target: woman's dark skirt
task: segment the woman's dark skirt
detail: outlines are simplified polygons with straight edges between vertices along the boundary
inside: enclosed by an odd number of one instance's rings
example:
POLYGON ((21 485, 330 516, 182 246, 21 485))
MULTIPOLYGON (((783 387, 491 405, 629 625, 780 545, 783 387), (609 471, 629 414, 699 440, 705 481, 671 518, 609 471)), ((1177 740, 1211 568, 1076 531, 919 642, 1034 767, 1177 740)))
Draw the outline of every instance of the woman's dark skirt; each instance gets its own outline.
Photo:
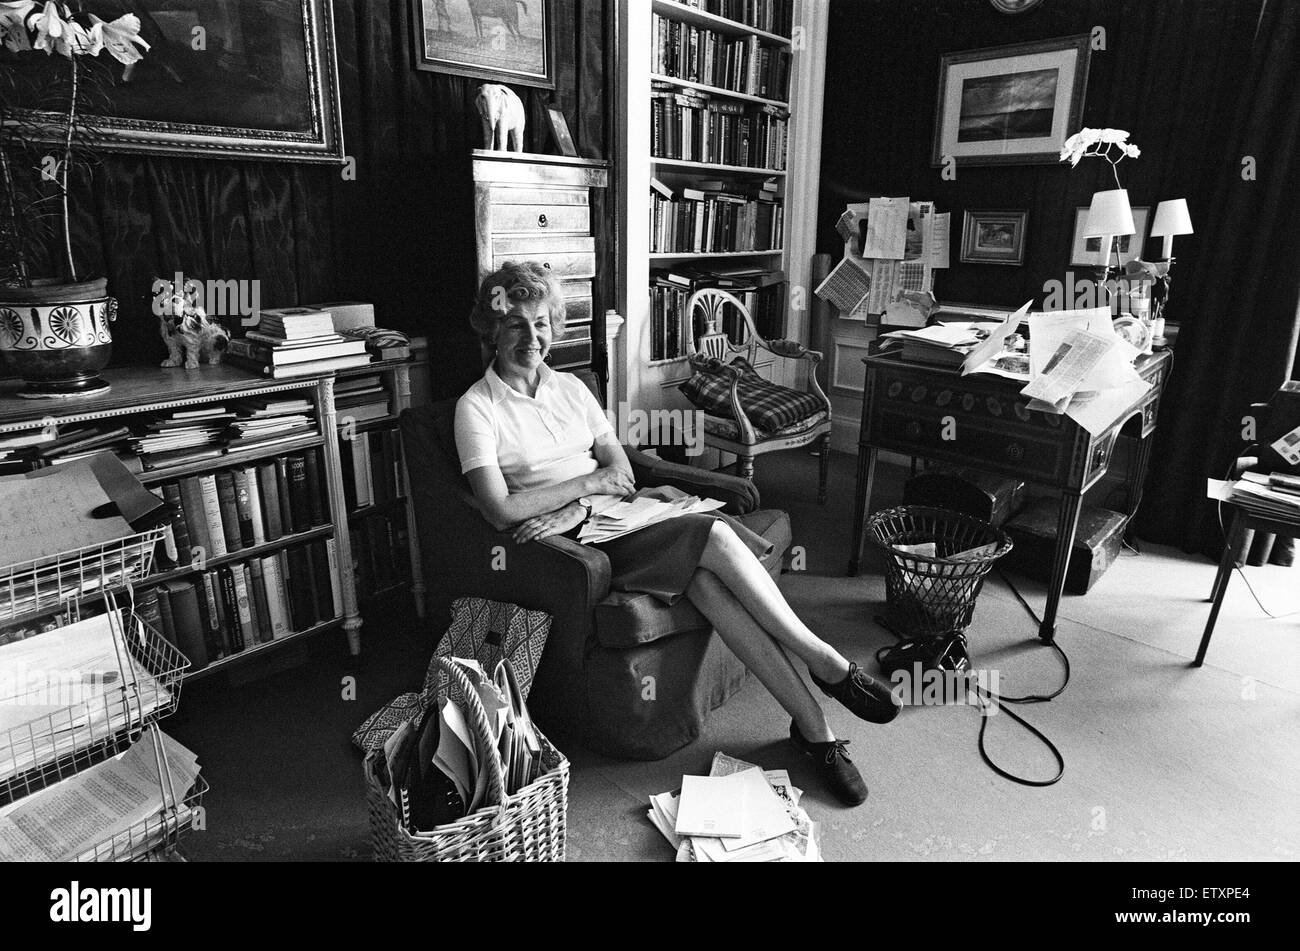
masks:
POLYGON ((757 558, 770 554, 773 545, 732 517, 715 513, 686 515, 660 522, 619 538, 590 546, 605 552, 611 563, 611 587, 615 590, 646 593, 668 604, 674 604, 683 596, 697 569, 715 522, 726 522, 757 558))

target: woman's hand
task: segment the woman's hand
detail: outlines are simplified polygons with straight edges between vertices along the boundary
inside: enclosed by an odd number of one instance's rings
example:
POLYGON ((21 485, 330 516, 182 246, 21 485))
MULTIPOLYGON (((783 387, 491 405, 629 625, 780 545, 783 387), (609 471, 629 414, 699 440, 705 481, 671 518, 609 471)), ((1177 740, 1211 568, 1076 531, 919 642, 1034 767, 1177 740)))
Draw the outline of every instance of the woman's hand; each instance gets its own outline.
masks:
POLYGON ((625 497, 634 493, 636 489, 632 475, 624 469, 615 467, 605 467, 596 470, 588 478, 589 488, 585 495, 607 495, 625 497))
POLYGON ((586 519, 586 508, 575 501, 557 510, 526 520, 513 530, 513 540, 520 545, 555 535, 560 535, 581 524, 586 519))

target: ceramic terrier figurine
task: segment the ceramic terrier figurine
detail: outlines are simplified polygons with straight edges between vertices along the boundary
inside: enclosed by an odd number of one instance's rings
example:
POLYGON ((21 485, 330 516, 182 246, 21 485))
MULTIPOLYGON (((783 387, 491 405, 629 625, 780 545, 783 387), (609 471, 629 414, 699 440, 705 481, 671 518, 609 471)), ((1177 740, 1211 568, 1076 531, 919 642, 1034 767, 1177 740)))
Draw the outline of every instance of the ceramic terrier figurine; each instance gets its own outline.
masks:
POLYGON ((230 335, 219 323, 209 320, 203 307, 198 303, 199 291, 197 283, 187 280, 178 293, 174 282, 159 278, 154 283, 156 311, 159 315, 161 336, 168 348, 169 356, 161 365, 164 369, 183 365, 187 369, 197 369, 202 361, 214 366, 221 363, 230 335))
POLYGON ((484 136, 484 148, 490 150, 522 152, 525 123, 525 113, 523 105, 516 93, 504 85, 494 84, 480 85, 475 102, 482 119, 484 136))

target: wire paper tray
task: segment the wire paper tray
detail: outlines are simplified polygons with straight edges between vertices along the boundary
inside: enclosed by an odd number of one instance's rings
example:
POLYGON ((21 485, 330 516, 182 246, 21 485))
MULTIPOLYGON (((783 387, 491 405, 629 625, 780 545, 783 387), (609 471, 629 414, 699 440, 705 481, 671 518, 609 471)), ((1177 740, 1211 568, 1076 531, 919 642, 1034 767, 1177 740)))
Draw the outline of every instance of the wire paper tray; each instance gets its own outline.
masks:
POLYGON ((66 602, 109 591, 149 576, 157 546, 166 537, 167 527, 160 527, 109 542, 68 551, 46 558, 0 567, 0 625, 58 607, 66 602))
POLYGON ((193 827, 195 813, 201 806, 202 799, 210 787, 201 775, 194 786, 180 802, 112 837, 79 855, 75 862, 122 862, 147 861, 157 857, 160 853, 174 849, 181 836, 193 827))
MULTIPOLYGON (((125 644, 118 663, 123 675, 118 686, 106 689, 96 698, 68 706, 0 734, 0 805, 7 804, 74 774, 120 751, 124 739, 175 711, 188 662, 182 653, 136 614, 130 614, 132 621, 122 636, 125 644)), ((75 689, 78 684, 59 684, 75 689)))

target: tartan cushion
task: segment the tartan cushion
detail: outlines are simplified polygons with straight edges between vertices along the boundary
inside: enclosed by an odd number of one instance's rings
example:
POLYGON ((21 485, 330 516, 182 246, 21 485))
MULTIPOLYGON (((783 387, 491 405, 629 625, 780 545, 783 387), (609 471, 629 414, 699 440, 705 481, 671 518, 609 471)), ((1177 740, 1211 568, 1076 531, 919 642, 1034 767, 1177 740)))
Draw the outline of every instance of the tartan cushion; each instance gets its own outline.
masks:
MULTIPOLYGON (((746 416, 757 429, 768 434, 793 426, 826 408, 815 395, 775 384, 761 377, 747 360, 738 356, 729 364, 729 368, 740 371, 738 395, 746 416)), ((704 357, 693 359, 694 376, 679 385, 679 390, 697 407, 712 415, 734 419, 730 399, 731 379, 720 359, 704 357)))

